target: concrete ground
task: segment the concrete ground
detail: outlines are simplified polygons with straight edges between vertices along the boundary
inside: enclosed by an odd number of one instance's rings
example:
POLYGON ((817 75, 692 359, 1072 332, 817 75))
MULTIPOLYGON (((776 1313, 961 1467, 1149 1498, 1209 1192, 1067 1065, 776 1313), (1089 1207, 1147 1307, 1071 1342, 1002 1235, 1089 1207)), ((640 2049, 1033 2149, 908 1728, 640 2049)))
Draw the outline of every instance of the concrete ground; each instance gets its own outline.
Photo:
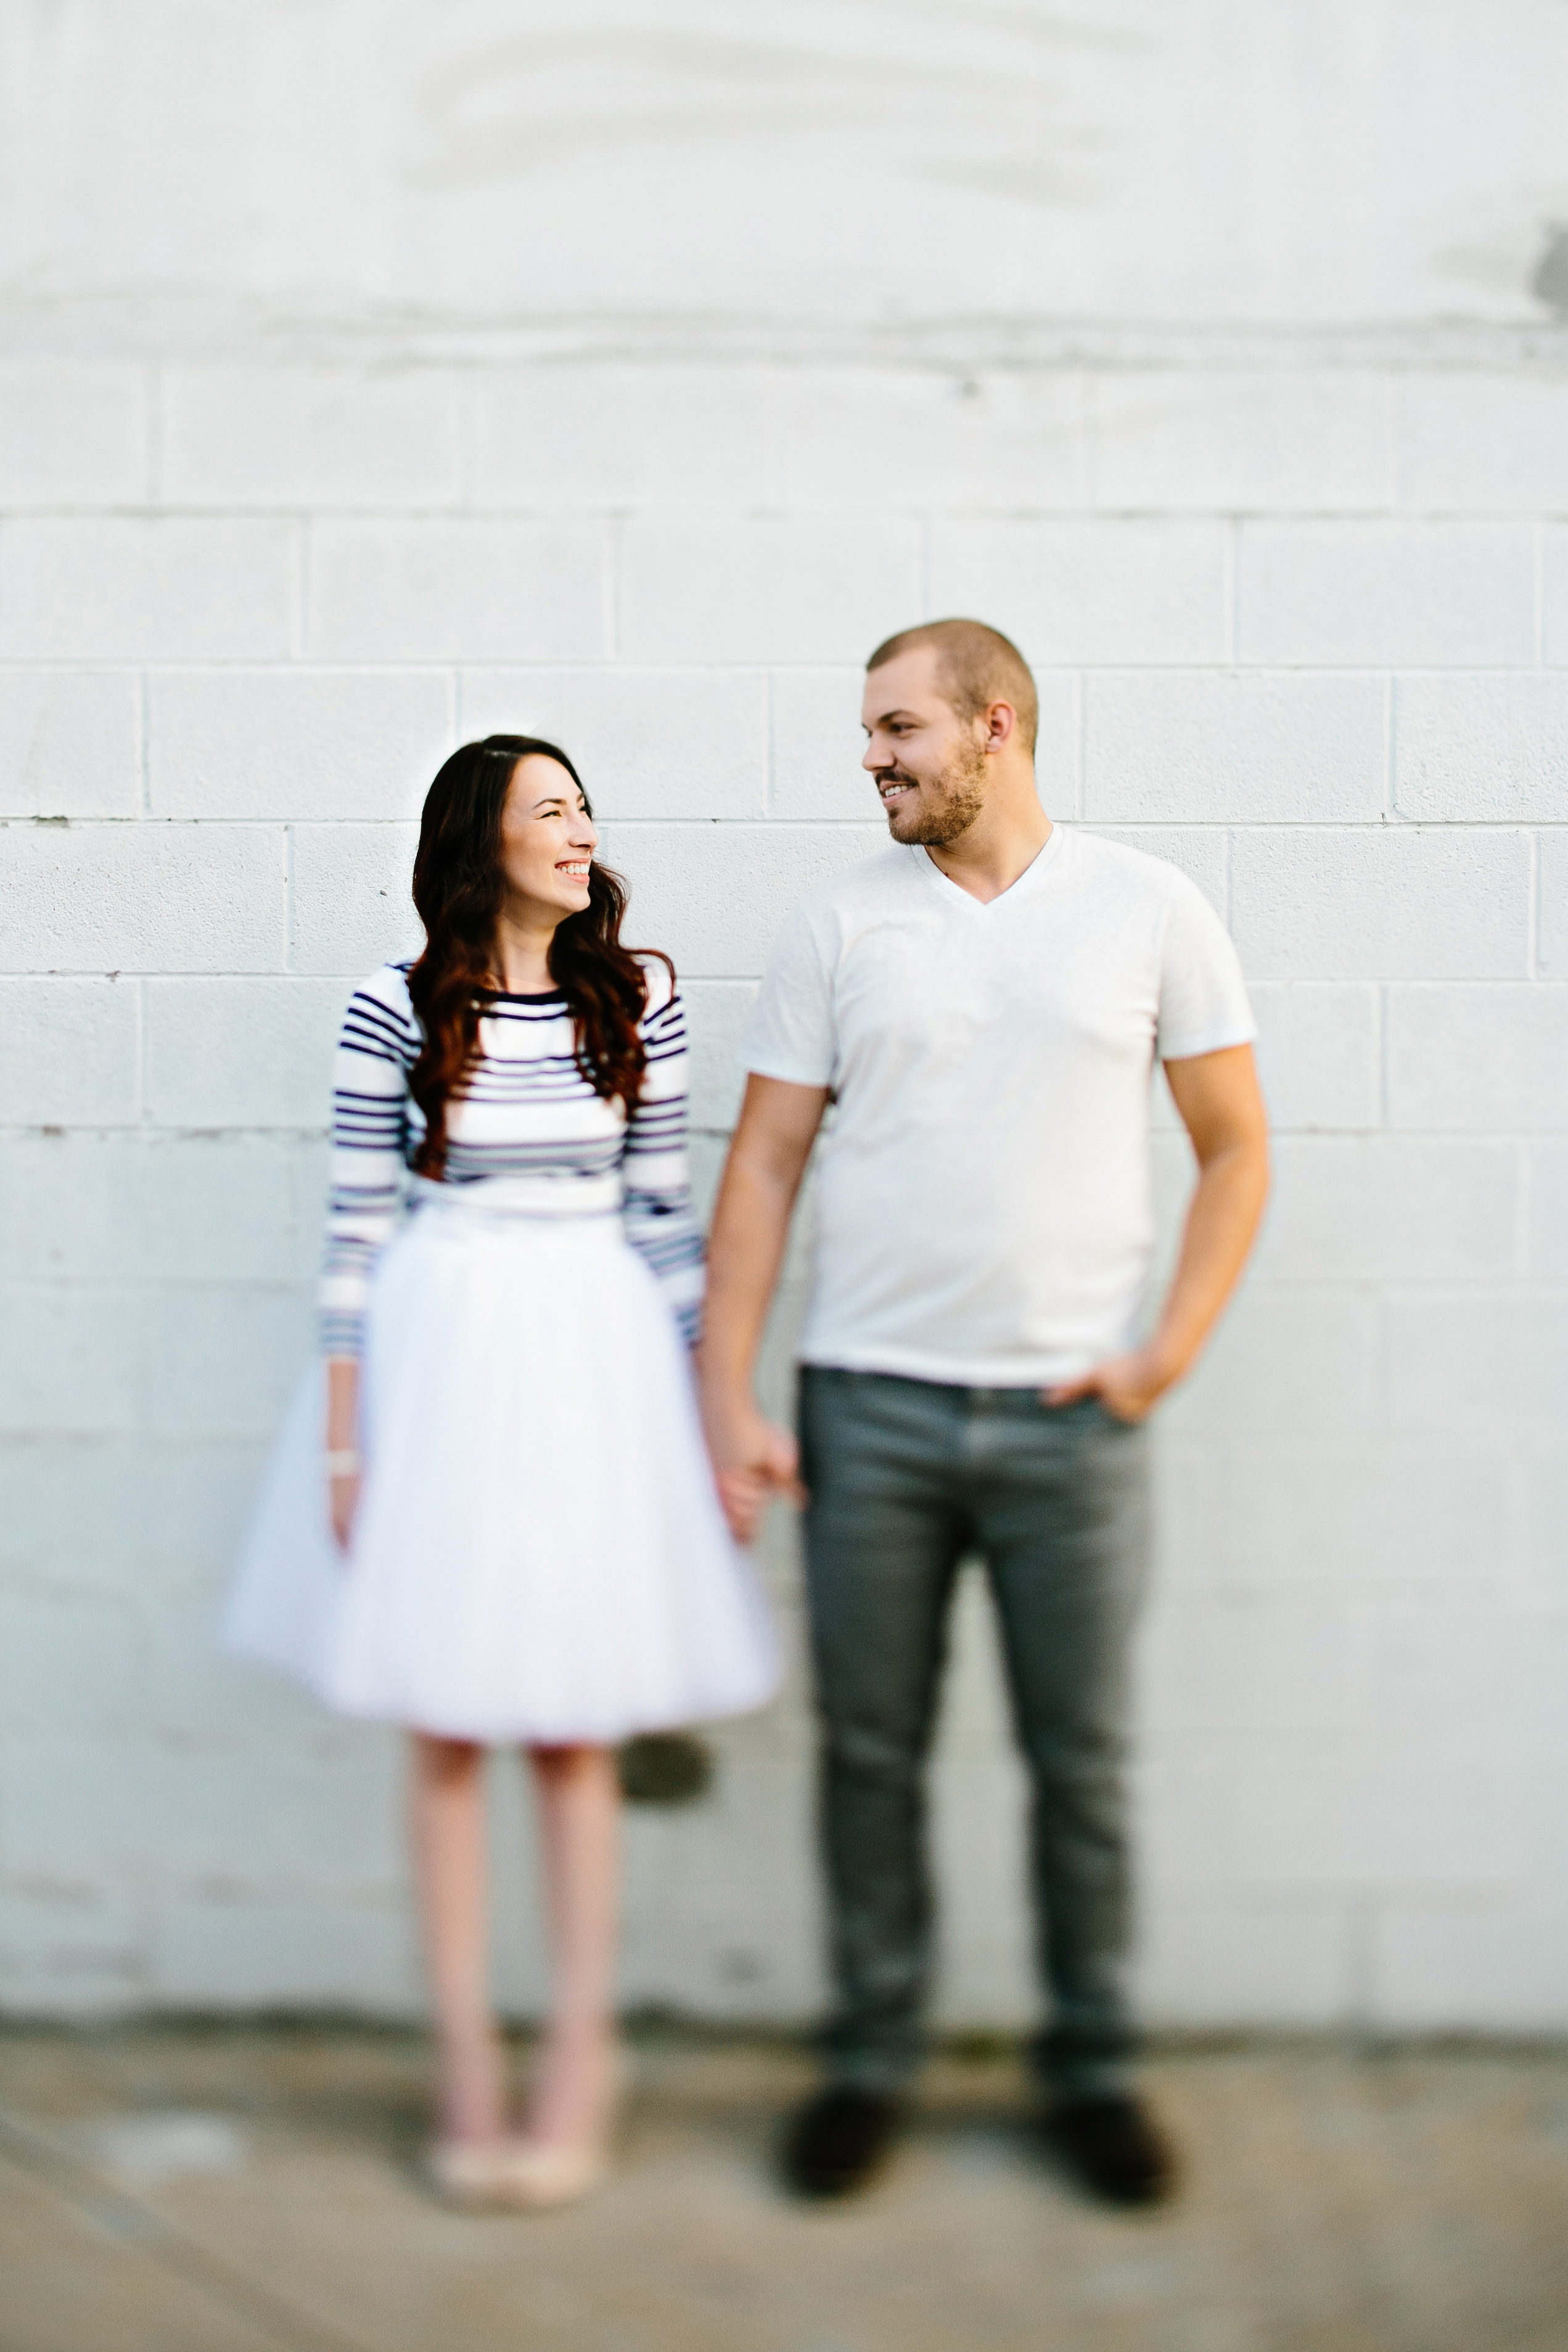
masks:
POLYGON ((1033 2147, 1016 2058, 1001 2049, 946 2056, 932 2068, 908 2142, 875 2192, 841 2209, 803 2209, 779 2193, 770 2162, 780 2118, 810 2077, 800 2052, 760 2041, 644 2033, 622 2169, 594 2202, 553 2217, 465 2218, 431 2201, 413 2171, 425 2123, 426 2053, 416 2036, 344 2028, 152 2028, 0 2033, 0 2352, 1564 2352, 1568 2345, 1568 2051, 1351 2050, 1311 2043, 1167 2051, 1150 2061, 1148 2085, 1187 2157, 1186 2193, 1170 2210, 1131 2218, 1094 2208, 1033 2147))

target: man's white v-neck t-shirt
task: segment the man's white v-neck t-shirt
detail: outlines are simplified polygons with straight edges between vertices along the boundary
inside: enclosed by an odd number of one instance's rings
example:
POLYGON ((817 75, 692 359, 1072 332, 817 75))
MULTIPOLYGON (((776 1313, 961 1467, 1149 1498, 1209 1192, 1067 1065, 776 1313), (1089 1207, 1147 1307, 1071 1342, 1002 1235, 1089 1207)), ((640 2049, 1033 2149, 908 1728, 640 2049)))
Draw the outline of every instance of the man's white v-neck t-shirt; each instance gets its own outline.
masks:
POLYGON ((1098 837, 1056 826, 1034 862, 1003 895, 984 904, 950 881, 920 846, 894 845, 813 888, 794 908, 775 944, 741 1056, 752 1073, 833 1091, 834 1108, 819 1149, 810 1291, 800 1351, 805 1362, 972 1386, 1032 1385, 1073 1377, 1135 1340, 1155 1244, 1149 1118, 1153 1065, 1249 1043, 1256 1034, 1236 953, 1224 927, 1193 883, 1171 865, 1098 837))

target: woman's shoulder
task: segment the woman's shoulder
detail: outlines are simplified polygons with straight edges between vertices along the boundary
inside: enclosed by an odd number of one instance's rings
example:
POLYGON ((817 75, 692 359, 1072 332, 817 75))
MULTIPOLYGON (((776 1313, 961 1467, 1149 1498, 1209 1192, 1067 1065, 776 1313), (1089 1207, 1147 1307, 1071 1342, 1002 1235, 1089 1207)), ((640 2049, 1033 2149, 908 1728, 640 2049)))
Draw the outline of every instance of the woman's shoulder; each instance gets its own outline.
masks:
POLYGON ((390 1024, 416 1044, 423 1033, 413 1006, 407 984, 413 959, 382 965, 354 986, 348 1011, 350 1018, 357 1010, 376 1019, 379 1027, 390 1024))
POLYGON ((382 964, 358 983, 354 993, 367 995, 386 1005, 412 1011, 408 982, 408 977, 413 966, 413 958, 400 961, 382 964))
POLYGON ((646 992, 643 1020, 645 1025, 666 1015, 680 1015, 681 999, 673 967, 662 953, 650 950, 638 950, 635 957, 643 973, 646 992))

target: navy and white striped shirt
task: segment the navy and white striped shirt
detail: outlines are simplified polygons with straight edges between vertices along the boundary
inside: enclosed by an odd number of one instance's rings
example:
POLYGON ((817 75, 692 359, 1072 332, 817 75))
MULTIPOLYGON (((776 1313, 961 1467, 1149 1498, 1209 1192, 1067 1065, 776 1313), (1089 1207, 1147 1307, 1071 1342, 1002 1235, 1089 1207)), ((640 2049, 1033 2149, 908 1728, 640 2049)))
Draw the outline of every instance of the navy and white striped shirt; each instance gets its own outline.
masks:
MULTIPOLYGON (((497 1178, 576 1181, 594 1199, 618 1191, 625 1234, 660 1280, 689 1344, 696 1337, 703 1289, 703 1242, 691 1201, 686 1159, 687 1060, 684 1008, 662 961, 646 961, 647 1004, 640 1027, 647 1061, 633 1115, 595 1093, 574 1059, 572 1022, 564 996, 486 995, 477 1056, 461 1097, 448 1100, 444 1182, 469 1186, 497 1178)), ((354 992, 344 1020, 336 1061, 330 1191, 319 1318, 321 1352, 333 1357, 359 1356, 371 1270, 402 1213, 409 1170, 424 1132, 424 1117, 409 1094, 407 1080, 423 1039, 402 964, 385 966, 354 992)))

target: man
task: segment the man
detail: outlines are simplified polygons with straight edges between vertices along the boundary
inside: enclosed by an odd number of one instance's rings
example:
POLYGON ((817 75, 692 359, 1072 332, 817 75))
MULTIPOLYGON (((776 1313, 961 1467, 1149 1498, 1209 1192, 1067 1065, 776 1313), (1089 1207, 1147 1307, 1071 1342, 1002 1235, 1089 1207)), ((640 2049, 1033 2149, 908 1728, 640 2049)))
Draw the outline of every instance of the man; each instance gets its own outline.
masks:
POLYGON ((1053 2142, 1090 2186, 1119 2202, 1148 2202, 1169 2189, 1175 2159, 1129 2082, 1128 1867, 1124 1778, 1129 1647, 1146 1565, 1146 1415, 1197 1357, 1242 1270, 1268 1190, 1266 1126, 1249 1046, 1254 1029, 1229 938, 1192 883, 1160 860, 1050 824, 1034 786, 1034 681, 1013 645, 980 623, 956 619, 904 631, 870 656, 862 719, 893 845, 806 894, 780 934, 747 1036, 748 1084, 713 1225, 702 1381, 709 1442, 732 1527, 749 1540, 770 1494, 804 1491, 807 1581, 822 1736, 822 1822, 837 1994, 828 2086, 796 2119, 786 2162, 804 2192, 839 2194, 866 2180, 888 2149, 916 2063, 932 1950, 922 1787, 955 1574, 967 1553, 984 1556, 998 1612, 1017 1734, 1032 1781, 1032 1873, 1041 1966, 1053 2012, 1038 2051, 1053 2142), (801 1343, 800 1447, 759 1414, 752 1368, 807 1159, 830 1103, 835 1108, 819 1158, 814 1273, 801 1343), (1156 1055, 1192 1141, 1199 1171, 1176 1274, 1150 1336, 1138 1337, 1152 1244, 1147 1106, 1156 1055))

